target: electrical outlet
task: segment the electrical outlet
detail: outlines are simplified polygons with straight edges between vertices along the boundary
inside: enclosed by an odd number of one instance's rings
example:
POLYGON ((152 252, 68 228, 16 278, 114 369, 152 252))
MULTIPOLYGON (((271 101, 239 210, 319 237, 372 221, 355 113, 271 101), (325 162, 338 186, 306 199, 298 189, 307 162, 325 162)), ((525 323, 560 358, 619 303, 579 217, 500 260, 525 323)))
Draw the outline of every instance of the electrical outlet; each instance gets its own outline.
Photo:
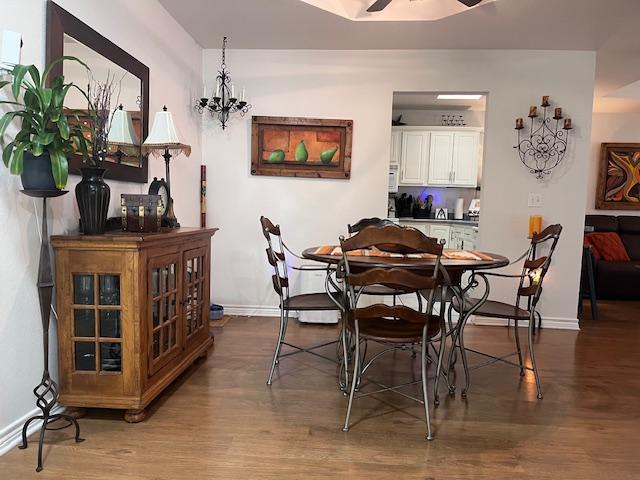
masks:
POLYGON ((539 208, 543 206, 543 201, 542 194, 536 193, 529 193, 528 198, 528 207, 539 208))

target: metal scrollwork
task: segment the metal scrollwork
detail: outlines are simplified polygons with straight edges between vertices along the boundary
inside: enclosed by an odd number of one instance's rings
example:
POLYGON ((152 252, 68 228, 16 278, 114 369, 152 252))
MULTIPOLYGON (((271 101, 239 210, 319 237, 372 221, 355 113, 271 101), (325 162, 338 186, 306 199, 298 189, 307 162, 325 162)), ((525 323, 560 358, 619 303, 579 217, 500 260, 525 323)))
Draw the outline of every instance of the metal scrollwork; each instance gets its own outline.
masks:
POLYGON ((547 101, 542 104, 543 112, 541 118, 537 114, 537 109, 532 106, 529 114, 530 122, 528 133, 523 133, 526 128, 521 118, 516 120, 517 143, 514 147, 518 152, 521 161, 537 179, 542 180, 551 173, 553 169, 561 163, 567 151, 569 134, 571 127, 571 119, 564 119, 564 124, 560 125, 562 118, 561 109, 557 108, 552 118, 547 112, 549 106, 547 101))

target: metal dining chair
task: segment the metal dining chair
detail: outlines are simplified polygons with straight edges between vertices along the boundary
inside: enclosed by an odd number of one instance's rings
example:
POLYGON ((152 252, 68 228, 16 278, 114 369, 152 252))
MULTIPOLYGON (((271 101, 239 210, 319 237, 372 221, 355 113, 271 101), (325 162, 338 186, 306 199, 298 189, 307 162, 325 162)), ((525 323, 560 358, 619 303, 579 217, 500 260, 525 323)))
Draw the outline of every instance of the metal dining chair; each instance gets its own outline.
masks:
MULTIPOLYGON (((443 247, 419 231, 388 226, 379 227, 369 226, 350 238, 340 237, 343 259, 339 267, 347 290, 348 309, 345 315, 346 329, 352 337, 355 347, 353 372, 345 421, 343 431, 348 431, 351 413, 354 399, 389 391, 411 399, 424 406, 428 440, 433 439, 429 409, 427 377, 427 346, 437 338, 444 327, 444 315, 431 315, 436 290, 444 285, 444 271, 440 264, 443 247), (402 268, 367 268, 362 266, 354 270, 349 262, 349 251, 395 244, 406 252, 432 254, 436 260, 431 274, 418 273, 402 268), (421 380, 392 386, 367 378, 367 382, 377 385, 379 389, 372 392, 362 393, 364 375, 374 362, 388 352, 403 350, 412 352, 420 344, 421 380), (402 305, 377 304, 359 308, 358 303, 364 290, 371 285, 383 285, 409 292, 430 291, 425 312, 402 305), (361 359, 361 344, 370 340, 381 344, 386 348, 367 361, 365 349, 361 359), (422 399, 398 390, 418 383, 422 384, 422 399)), ((436 377, 436 382, 440 374, 445 346, 442 340, 439 350, 436 377)), ((343 349, 347 351, 347 335, 342 335, 343 349)))
MULTIPOLYGON (((355 234, 368 227, 373 226, 378 227, 389 226, 397 228, 414 229, 413 227, 400 226, 390 220, 377 217, 372 217, 370 218, 364 218, 352 225, 348 223, 347 228, 349 235, 355 234)), ((371 285, 362 290, 361 294, 373 296, 391 296, 393 299, 393 304, 395 305, 398 296, 409 293, 396 288, 392 288, 382 285, 371 285)), ((418 308, 421 309, 422 305, 422 296, 417 293, 418 308)), ((390 252, 395 249, 389 245, 384 245, 383 250, 391 248, 390 252)), ((431 239, 436 242, 437 242, 437 239, 431 239)))
MULTIPOLYGON (((499 361, 519 368, 521 376, 525 375, 525 370, 533 371, 536 383, 537 393, 537 398, 542 400, 543 396, 534 349, 533 340, 536 318, 541 323, 541 314, 536 310, 542 291, 542 284, 551 263, 552 257, 560 237, 563 226, 556 224, 546 228, 541 232, 533 236, 520 275, 514 275, 485 272, 473 272, 473 276, 483 280, 485 288, 484 296, 480 299, 465 297, 462 311, 468 312, 474 309, 473 314, 482 317, 504 319, 509 322, 513 319, 515 328, 515 341, 516 351, 499 357, 465 347, 463 338, 464 324, 458 331, 458 335, 454 336, 449 363, 451 367, 451 356, 457 347, 461 352, 466 382, 465 388, 462 393, 464 397, 469 387, 469 371, 465 350, 487 357, 491 360, 484 365, 492 364, 499 361), (485 299, 489 296, 490 285, 487 277, 510 278, 519 278, 519 283, 514 304, 485 299), (524 366, 519 335, 518 322, 528 320, 528 350, 532 367, 524 366), (538 256, 538 252, 545 243, 549 247, 547 255, 538 256), (514 355, 518 356, 518 365, 506 359, 514 355)), ((448 314, 451 315, 451 308, 460 314, 460 302, 457 297, 453 297, 448 314)))
POLYGON ((294 295, 290 295, 290 285, 288 273, 289 268, 300 271, 327 271, 327 280, 331 272, 326 267, 292 266, 287 264, 286 252, 300 258, 288 248, 282 239, 280 225, 274 225, 268 218, 261 216, 260 221, 263 234, 268 244, 266 251, 269 264, 275 269, 272 278, 274 290, 279 295, 280 321, 278 337, 268 378, 267 384, 271 385, 276 365, 278 365, 281 358, 301 353, 308 353, 336 363, 336 358, 331 358, 314 351, 315 350, 329 345, 338 343, 338 339, 306 347, 301 347, 285 341, 290 311, 339 311, 343 301, 338 293, 330 295, 327 291, 294 295), (286 353, 282 353, 283 344, 295 350, 286 353))

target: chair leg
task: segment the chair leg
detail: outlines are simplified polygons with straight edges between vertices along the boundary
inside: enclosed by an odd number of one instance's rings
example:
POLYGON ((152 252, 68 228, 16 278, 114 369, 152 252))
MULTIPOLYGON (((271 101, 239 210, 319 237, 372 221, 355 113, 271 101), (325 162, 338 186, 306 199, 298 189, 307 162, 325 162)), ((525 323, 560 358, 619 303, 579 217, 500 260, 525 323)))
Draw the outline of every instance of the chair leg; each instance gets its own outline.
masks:
POLYGON ((440 402, 438 393, 440 380, 440 376, 442 372, 442 367, 444 356, 446 344, 446 338, 444 321, 444 317, 441 316, 441 332, 440 345, 438 355, 438 360, 436 370, 436 374, 434 384, 434 405, 438 406, 440 402))
POLYGON ((279 333, 277 342, 275 347, 273 359, 270 371, 268 378, 267 385, 272 385, 272 379, 275 368, 278 362, 282 343, 284 341, 285 325, 285 312, 283 308, 281 308, 280 321, 279 333))
POLYGON ((519 327, 518 320, 514 318, 515 337, 515 341, 518 358, 518 360, 520 367, 520 375, 523 376, 525 375, 524 366, 522 357, 521 346, 519 335, 519 327))
POLYGON ((529 353, 536 383, 537 391, 537 398, 542 399, 543 397, 540 379, 539 376, 535 356, 533 342, 534 318, 535 318, 532 314, 529 321, 528 338, 528 343, 529 353))
POLYGON ((467 359, 463 336, 465 324, 461 323, 458 335, 458 344, 463 365, 464 372, 465 376, 465 386, 461 393, 462 398, 466 398, 470 385, 470 374, 467 359))
POLYGON ((540 313, 536 311, 535 312, 536 317, 537 315, 538 321, 538 329, 540 330, 542 327, 542 318, 540 313))
POLYGON ((358 375, 360 367, 359 363, 360 359, 359 344, 360 344, 359 337, 359 329, 357 319, 355 322, 355 343, 354 368, 353 375, 347 409, 345 421, 343 428, 343 432, 348 432, 349 428, 349 423, 352 406, 356 388, 356 384, 358 383, 358 375))
POLYGON ((277 364, 279 364, 279 359, 281 352, 283 343, 285 339, 288 326, 289 316, 289 310, 285 310, 284 317, 284 325, 282 337, 279 348, 277 364))
MULTIPOLYGON (((427 327, 425 325, 424 329, 421 347, 421 369, 422 381, 423 399, 425 411, 425 415, 427 427, 427 440, 433 440, 431 425, 429 408, 428 391, 428 380, 426 362, 426 356, 427 338, 426 331, 427 327)), ((438 380, 436 376, 436 382, 438 380)))
POLYGON ((455 347, 457 343, 455 330, 452 321, 452 311, 453 309, 451 303, 448 308, 447 315, 448 322, 450 335, 452 339, 452 347, 450 351, 448 362, 448 368, 449 370, 453 368, 457 360, 457 355, 455 347))
MULTIPOLYGON (((594 272, 593 257, 591 253, 592 252, 588 252, 586 261, 587 267, 587 275, 589 286, 589 295, 591 306, 591 314, 593 320, 598 320, 598 313, 594 272)), ((582 297, 580 300, 582 304, 582 297)))
POLYGON ((348 356, 347 335, 347 331, 345 323, 347 319, 343 319, 343 323, 341 336, 342 338, 343 358, 344 380, 344 389, 343 391, 345 395, 349 386, 348 363, 348 356))

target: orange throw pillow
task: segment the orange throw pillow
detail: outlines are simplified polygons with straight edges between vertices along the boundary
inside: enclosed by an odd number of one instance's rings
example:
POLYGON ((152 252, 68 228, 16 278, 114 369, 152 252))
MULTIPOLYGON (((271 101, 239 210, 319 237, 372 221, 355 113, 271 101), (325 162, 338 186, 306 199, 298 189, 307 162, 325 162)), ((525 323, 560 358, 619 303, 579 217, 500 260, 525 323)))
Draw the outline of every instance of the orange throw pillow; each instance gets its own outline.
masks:
POLYGON ((619 235, 615 232, 594 232, 586 234, 587 241, 595 248, 602 259, 609 261, 630 261, 630 259, 619 235))
POLYGON ((595 261, 600 261, 601 257, 597 249, 593 243, 590 240, 588 236, 590 234, 588 234, 584 236, 583 242, 584 246, 589 247, 590 250, 593 257, 595 261))

